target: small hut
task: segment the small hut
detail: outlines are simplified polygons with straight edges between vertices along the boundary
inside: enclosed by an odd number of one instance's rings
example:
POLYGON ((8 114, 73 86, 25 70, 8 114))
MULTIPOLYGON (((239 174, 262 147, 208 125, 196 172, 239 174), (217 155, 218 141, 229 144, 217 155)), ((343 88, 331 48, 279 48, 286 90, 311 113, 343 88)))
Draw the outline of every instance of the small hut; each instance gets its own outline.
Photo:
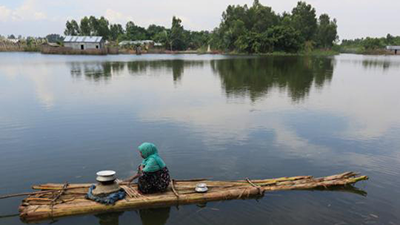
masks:
POLYGON ((104 41, 103 37, 99 36, 66 36, 64 40, 64 45, 65 47, 69 47, 73 49, 81 50, 98 49, 103 49, 105 44, 104 45, 104 41))
POLYGON ((400 51, 400 46, 387 46, 386 49, 390 51, 393 51, 397 56, 398 51, 400 51))

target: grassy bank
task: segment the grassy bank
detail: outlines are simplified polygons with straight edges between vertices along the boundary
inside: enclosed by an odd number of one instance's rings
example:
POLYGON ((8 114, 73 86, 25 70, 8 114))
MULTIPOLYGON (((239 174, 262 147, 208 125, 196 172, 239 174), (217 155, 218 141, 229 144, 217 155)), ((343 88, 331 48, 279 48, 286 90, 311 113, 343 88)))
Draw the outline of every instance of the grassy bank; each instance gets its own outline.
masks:
MULTIPOLYGON (((303 51, 295 53, 291 53, 276 51, 277 52, 255 54, 241 53, 233 51, 232 52, 214 51, 208 52, 202 49, 200 50, 174 51, 164 50, 154 50, 144 51, 140 54, 217 54, 221 55, 244 56, 332 56, 340 54, 340 51, 322 49, 318 49, 311 51, 303 51)), ((109 52, 105 50, 104 51, 100 51, 96 49, 92 51, 86 50, 86 51, 66 49, 62 47, 56 48, 49 47, 43 46, 41 47, 37 46, 29 47, 26 46, 17 48, 9 49, 0 49, 0 51, 7 52, 15 51, 20 52, 41 52, 45 54, 69 54, 74 55, 78 54, 87 55, 87 54, 92 55, 120 54, 136 54, 136 51, 132 50, 111 48, 116 51, 109 52)))
MULTIPOLYGON (((367 55, 395 55, 393 51, 389 51, 385 49, 380 48, 374 49, 367 49, 363 47, 341 47, 340 49, 340 53, 354 54, 367 55)), ((400 52, 398 53, 399 55, 400 53, 400 52)))
POLYGON ((282 52, 278 51, 269 53, 251 54, 234 52, 229 52, 221 53, 219 54, 234 55, 240 55, 247 56, 245 55, 264 56, 332 56, 340 54, 340 51, 321 49, 315 49, 317 50, 309 51, 302 51, 295 53, 282 52))
POLYGON ((6 47, 0 46, 0 52, 40 52, 40 47, 36 46, 29 46, 31 47, 25 46, 10 47, 8 46, 6 47))

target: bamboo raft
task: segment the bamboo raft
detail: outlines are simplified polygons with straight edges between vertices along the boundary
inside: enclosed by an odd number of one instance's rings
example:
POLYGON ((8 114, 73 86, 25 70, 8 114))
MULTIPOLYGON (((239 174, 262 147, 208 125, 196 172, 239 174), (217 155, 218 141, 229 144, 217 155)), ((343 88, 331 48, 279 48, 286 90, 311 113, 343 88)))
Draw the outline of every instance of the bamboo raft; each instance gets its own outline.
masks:
POLYGON ((285 190, 333 190, 330 188, 349 186, 351 190, 353 184, 359 181, 368 180, 368 176, 361 176, 352 172, 345 173, 319 178, 314 178, 311 176, 304 176, 286 177, 271 179, 258 180, 214 181, 202 179, 184 180, 172 180, 170 186, 166 192, 162 193, 143 195, 139 194, 136 184, 124 185, 121 186, 127 194, 125 199, 119 201, 114 205, 104 205, 84 198, 91 184, 46 184, 33 186, 33 189, 40 191, 31 193, 23 200, 19 210, 21 219, 27 222, 34 222, 61 217, 115 211, 120 211, 128 209, 155 208, 183 204, 192 204, 223 200, 242 199, 256 197, 262 197, 265 192, 285 190), (207 193, 197 193, 193 190, 198 182, 206 183, 209 189, 207 193))

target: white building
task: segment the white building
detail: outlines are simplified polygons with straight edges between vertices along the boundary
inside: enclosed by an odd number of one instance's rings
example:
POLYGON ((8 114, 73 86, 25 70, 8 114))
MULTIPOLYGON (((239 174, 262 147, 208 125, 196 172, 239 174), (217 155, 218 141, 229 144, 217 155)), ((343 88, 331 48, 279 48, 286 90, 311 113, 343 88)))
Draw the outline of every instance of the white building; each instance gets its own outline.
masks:
POLYGON ((104 39, 100 36, 66 36, 63 42, 65 47, 69 47, 73 49, 78 49, 82 50, 91 49, 103 49, 104 47, 104 39))
POLYGON ((21 41, 18 39, 12 39, 8 38, 7 41, 15 44, 19 43, 21 41))
POLYGON ((158 43, 153 41, 154 40, 137 40, 135 41, 121 41, 119 44, 120 48, 121 47, 128 45, 147 46, 150 47, 161 47, 162 45, 162 43, 158 43))

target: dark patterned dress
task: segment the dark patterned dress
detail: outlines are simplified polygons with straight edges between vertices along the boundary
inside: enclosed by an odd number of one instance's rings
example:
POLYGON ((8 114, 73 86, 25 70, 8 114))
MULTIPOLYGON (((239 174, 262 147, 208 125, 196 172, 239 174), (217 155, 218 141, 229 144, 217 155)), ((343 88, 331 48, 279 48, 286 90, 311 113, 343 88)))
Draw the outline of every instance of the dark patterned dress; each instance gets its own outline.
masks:
POLYGON ((170 182, 170 176, 167 167, 165 167, 160 170, 153 172, 142 172, 142 174, 138 179, 138 190, 144 194, 147 194, 161 192, 167 191, 166 190, 170 182))

